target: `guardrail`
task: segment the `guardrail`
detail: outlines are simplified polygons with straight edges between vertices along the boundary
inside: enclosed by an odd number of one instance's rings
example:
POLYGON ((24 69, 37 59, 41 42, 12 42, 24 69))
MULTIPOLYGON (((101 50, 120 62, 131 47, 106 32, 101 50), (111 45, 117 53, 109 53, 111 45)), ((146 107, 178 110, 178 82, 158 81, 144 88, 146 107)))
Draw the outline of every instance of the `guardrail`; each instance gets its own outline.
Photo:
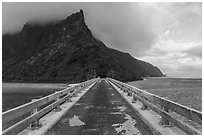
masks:
POLYGON ((60 104, 70 101, 70 98, 77 94, 83 88, 87 87, 94 83, 95 82, 96 82, 101 78, 96 78, 81 83, 81 84, 71 87, 65 89, 54 93, 39 99, 35 99, 28 103, 12 109, 7 111, 2 114, 2 123, 3 127, 8 122, 16 119, 28 113, 32 113, 29 116, 17 123, 9 127, 2 132, 3 136, 5 134, 17 134, 29 126, 32 128, 37 128, 35 127, 39 126, 39 119, 48 113, 53 110, 58 111, 60 111, 60 104), (38 111, 39 108, 43 106, 43 105, 47 105, 41 109, 38 111))
POLYGON ((187 107, 177 103, 169 100, 150 93, 127 84, 116 80, 115 79, 107 78, 107 80, 115 85, 125 92, 127 92, 128 97, 129 96, 133 96, 133 103, 137 100, 138 100, 143 103, 142 109, 146 109, 150 108, 151 109, 157 113, 162 117, 161 122, 162 125, 166 126, 170 124, 172 124, 177 127, 184 131, 188 134, 202 134, 202 113, 196 110, 187 107), (180 119, 181 117, 185 119, 185 120, 180 119))

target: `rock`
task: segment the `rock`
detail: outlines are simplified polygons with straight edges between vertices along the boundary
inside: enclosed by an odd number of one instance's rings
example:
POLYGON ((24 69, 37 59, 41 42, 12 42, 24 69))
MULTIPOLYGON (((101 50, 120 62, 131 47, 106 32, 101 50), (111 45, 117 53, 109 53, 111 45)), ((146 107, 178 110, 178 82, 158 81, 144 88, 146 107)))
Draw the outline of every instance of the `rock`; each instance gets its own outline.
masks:
POLYGON ((162 72, 156 67, 146 62, 135 59, 130 54, 106 47, 102 42, 94 38, 91 32, 85 24, 83 12, 81 9, 80 12, 75 13, 63 20, 57 23, 52 23, 42 26, 30 23, 25 24, 21 32, 14 35, 3 35, 2 39, 3 61, 3 68, 2 72, 3 76, 3 81, 11 81, 15 80, 28 81, 53 81, 51 82, 72 81, 78 82, 98 76, 103 77, 111 77, 123 81, 129 81, 140 80, 146 76, 151 76, 158 77, 163 76, 162 72))

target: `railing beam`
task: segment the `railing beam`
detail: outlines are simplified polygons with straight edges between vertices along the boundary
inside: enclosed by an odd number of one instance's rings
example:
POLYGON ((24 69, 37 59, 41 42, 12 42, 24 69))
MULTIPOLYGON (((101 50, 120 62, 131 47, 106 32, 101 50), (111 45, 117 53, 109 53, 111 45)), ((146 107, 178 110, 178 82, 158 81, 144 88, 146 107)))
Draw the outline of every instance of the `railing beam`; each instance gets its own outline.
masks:
POLYGON ((2 132, 2 134, 16 134, 20 132, 22 130, 28 127, 32 128, 33 129, 37 128, 40 126, 39 122, 39 118, 41 117, 50 111, 52 111, 54 107, 55 109, 55 111, 60 111, 60 104, 67 101, 71 101, 70 97, 71 97, 70 91, 74 89, 74 94, 77 94, 80 89, 81 91, 81 87, 83 87, 83 88, 92 84, 96 82, 100 79, 99 78, 93 79, 84 82, 79 85, 69 88, 56 92, 52 94, 36 100, 37 99, 33 99, 32 102, 30 102, 21 106, 15 108, 7 111, 2 114, 2 125, 6 124, 6 123, 19 117, 29 112, 32 114, 19 122, 9 127, 2 132), (47 106, 39 111, 38 110, 37 108, 43 105, 52 101, 55 100, 55 102, 47 106))
POLYGON ((121 88, 126 92, 125 90, 128 89, 130 89, 133 95, 133 98, 132 103, 136 102, 134 97, 135 97, 143 104, 142 109, 151 109, 157 113, 162 117, 160 123, 164 126, 172 126, 172 124, 176 126, 182 130, 189 134, 202 134, 202 132, 194 127, 190 124, 186 123, 180 119, 176 118, 175 117, 175 116, 168 112, 170 111, 175 112, 180 115, 189 119, 190 120, 192 120, 201 126, 202 126, 202 113, 198 111, 187 107, 169 100, 158 96, 148 92, 134 87, 129 85, 110 78, 108 78, 109 81, 114 84, 121 88))

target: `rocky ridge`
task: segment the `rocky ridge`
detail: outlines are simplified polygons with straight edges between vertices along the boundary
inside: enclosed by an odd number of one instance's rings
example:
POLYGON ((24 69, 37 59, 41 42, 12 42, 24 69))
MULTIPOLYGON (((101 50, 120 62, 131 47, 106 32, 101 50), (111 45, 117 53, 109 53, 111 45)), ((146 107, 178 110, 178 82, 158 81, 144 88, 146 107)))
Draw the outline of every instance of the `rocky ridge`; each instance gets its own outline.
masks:
POLYGON ((99 76, 102 77, 111 77, 123 81, 129 81, 140 80, 146 76, 151 76, 158 77, 163 76, 162 72, 156 67, 146 62, 135 59, 130 54, 106 47, 103 43, 95 38, 85 23, 83 12, 81 9, 79 12, 75 13, 63 20, 57 23, 48 24, 44 26, 37 25, 28 23, 24 25, 22 31, 14 35, 2 35, 2 56, 3 60, 2 75, 3 81, 18 81, 29 82, 27 81, 36 82, 62 82, 81 81, 99 76))

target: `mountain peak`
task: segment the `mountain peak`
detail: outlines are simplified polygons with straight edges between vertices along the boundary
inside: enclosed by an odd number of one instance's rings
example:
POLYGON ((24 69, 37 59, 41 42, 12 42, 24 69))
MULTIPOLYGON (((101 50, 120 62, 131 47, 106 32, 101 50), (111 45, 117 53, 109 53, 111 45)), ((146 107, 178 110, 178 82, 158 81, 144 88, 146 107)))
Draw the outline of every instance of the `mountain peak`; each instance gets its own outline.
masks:
POLYGON ((71 22, 69 23, 80 22, 85 24, 84 21, 84 14, 82 9, 78 12, 74 13, 66 18, 66 21, 71 22))
POLYGON ((123 81, 133 81, 141 79, 145 76, 163 76, 162 72, 157 68, 148 63, 136 59, 127 53, 124 53, 107 47, 99 40, 97 40, 93 37, 91 32, 85 23, 83 10, 81 10, 69 16, 65 19, 55 24, 42 26, 33 26, 26 23, 23 29, 18 35, 3 37, 2 43, 3 63, 2 79, 6 81, 20 80, 23 81, 72 81, 74 80, 79 81, 91 78, 96 76, 105 77, 113 76, 117 79, 123 81))
POLYGON ((83 16, 83 10, 81 8, 80 12, 83 16))

